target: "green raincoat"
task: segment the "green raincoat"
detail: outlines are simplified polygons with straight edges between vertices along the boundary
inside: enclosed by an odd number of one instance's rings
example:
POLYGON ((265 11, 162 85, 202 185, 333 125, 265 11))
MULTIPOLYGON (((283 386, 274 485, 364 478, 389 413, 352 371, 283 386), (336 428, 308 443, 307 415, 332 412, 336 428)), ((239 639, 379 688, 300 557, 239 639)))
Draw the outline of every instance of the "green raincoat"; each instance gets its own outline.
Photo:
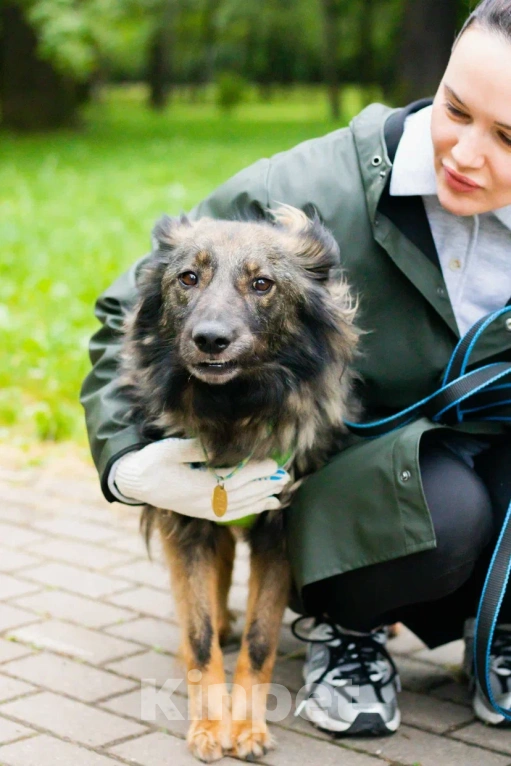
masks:
MULTIPOLYGON (((418 102, 398 111, 378 104, 369 106, 345 128, 303 143, 290 150, 259 161, 227 181, 189 214, 194 219, 204 215, 228 219, 254 206, 262 208, 284 202, 306 210, 313 206, 337 239, 346 275, 361 303, 357 323, 364 331, 357 367, 363 379, 362 394, 367 420, 388 415, 432 393, 438 386, 459 334, 421 197, 391 197, 388 191, 392 162, 407 115, 428 103, 418 102)), ((297 594, 307 584, 340 573, 432 548, 437 544, 421 483, 418 456, 422 434, 439 426, 424 418, 375 440, 361 441, 338 455, 330 464, 306 481, 285 514, 289 553, 297 594)), ((122 318, 136 300, 138 262, 99 298, 95 314, 103 325, 91 340, 90 352, 93 368, 83 384, 81 399, 85 409, 92 454, 99 472, 105 497, 113 501, 106 482, 111 465, 123 454, 144 445, 135 426, 127 421, 128 404, 119 390, 116 374, 122 318)), ((510 357, 511 330, 502 318, 484 335, 473 358, 475 363, 510 357)), ((504 425, 472 422, 455 428, 480 434, 502 431, 504 425)))

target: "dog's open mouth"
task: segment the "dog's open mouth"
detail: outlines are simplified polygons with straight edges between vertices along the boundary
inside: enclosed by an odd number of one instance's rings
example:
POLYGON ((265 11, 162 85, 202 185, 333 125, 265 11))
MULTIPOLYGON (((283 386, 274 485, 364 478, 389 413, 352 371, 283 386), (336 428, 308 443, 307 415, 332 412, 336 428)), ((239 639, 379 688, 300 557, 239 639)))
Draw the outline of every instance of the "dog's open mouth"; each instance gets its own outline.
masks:
POLYGON ((236 361, 213 361, 209 362, 204 362, 193 365, 193 373, 199 378, 208 382, 215 381, 222 382, 235 376, 239 370, 239 366, 236 361))
POLYGON ((194 365, 198 368, 203 371, 212 372, 220 371, 219 372, 231 370, 237 367, 237 363, 233 361, 228 361, 224 362, 205 362, 194 365))

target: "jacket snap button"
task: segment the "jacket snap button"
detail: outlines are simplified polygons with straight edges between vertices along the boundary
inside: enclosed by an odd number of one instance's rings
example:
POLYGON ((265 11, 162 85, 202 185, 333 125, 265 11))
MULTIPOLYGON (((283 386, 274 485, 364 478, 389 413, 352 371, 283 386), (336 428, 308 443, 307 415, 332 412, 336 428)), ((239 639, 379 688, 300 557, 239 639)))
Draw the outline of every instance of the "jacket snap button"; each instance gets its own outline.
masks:
POLYGON ((374 167, 377 167, 381 165, 383 160, 382 161, 382 157, 378 155, 377 155, 372 158, 371 163, 374 167))
POLYGON ((438 287, 436 291, 439 296, 445 296, 446 293, 445 288, 441 287, 438 287))
POLYGON ((507 330, 510 332, 511 332, 511 318, 507 318, 505 321, 505 325, 507 330))
POLYGON ((405 470, 400 473, 400 479, 402 482, 406 482, 410 480, 411 476, 411 475, 410 471, 406 470, 405 470))

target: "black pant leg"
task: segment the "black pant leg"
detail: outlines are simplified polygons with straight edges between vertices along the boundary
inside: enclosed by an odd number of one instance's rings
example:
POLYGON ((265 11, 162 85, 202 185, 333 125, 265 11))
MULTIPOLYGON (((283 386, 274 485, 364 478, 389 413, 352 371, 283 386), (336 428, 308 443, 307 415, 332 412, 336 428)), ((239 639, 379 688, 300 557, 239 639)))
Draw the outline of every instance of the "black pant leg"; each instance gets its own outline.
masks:
MULTIPOLYGON (((509 436, 499 441, 489 450, 478 456, 475 460, 475 469, 486 485, 491 499, 494 517, 495 535, 485 555, 481 558, 480 567, 483 571, 481 579, 483 584, 487 574, 487 570, 511 502, 511 439, 509 436)), ((507 591, 502 604, 499 621, 507 623, 511 622, 511 586, 507 591)))
POLYGON ((474 462, 474 469, 482 479, 488 489, 496 522, 496 527, 500 529, 511 501, 511 436, 498 441, 488 450, 475 457, 474 462))
MULTIPOLYGON (((507 438, 494 440, 492 447, 474 458, 474 469, 486 486, 491 500, 494 526, 494 533, 490 542, 477 561, 472 573, 465 583, 456 591, 437 601, 427 604, 411 605, 400 611, 396 620, 403 621, 430 646, 435 646, 460 637, 465 619, 476 615, 483 587, 496 543, 511 500, 511 439, 507 438)), ((509 587, 499 614, 499 622, 511 623, 511 591, 509 587)))
POLYGON ((355 630, 366 631, 383 624, 399 620, 406 622, 428 643, 435 645, 450 640, 453 631, 459 631, 464 619, 471 613, 473 594, 469 588, 464 601, 460 600, 461 611, 450 615, 432 636, 425 636, 414 614, 415 607, 419 606, 421 614, 426 618, 427 606, 459 591, 472 577, 478 561, 495 533, 490 495, 481 477, 463 460, 442 443, 436 432, 423 438, 420 456, 421 474, 425 495, 431 514, 437 539, 437 548, 355 570, 308 585, 303 591, 303 599, 309 614, 327 614, 342 626, 355 630))

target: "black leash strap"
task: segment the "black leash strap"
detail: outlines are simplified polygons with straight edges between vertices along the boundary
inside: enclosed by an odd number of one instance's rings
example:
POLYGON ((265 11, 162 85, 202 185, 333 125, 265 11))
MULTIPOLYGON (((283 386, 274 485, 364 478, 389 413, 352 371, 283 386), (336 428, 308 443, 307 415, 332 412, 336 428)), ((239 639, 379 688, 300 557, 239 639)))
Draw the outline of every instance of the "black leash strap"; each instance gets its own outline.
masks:
POLYGON ((511 567, 511 502, 488 570, 485 583, 479 604, 475 630, 474 653, 475 671, 478 682, 483 693, 495 710, 507 720, 511 722, 511 711, 500 706, 495 699, 490 680, 491 650, 493 639, 502 602, 506 593, 511 567))
MULTIPOLYGON (((486 329, 496 321, 510 321, 511 305, 480 319, 460 341, 453 353, 445 373, 442 386, 428 397, 391 417, 365 424, 346 423, 347 427, 356 434, 367 437, 376 437, 401 427, 422 416, 442 424, 451 425, 468 420, 490 420, 511 423, 511 362, 501 362, 490 364, 466 373, 475 346, 486 329)), ((481 690, 494 709, 507 720, 511 721, 511 710, 504 709, 496 702, 490 681, 491 650, 499 613, 511 573, 511 502, 488 571, 478 609, 475 632, 474 653, 475 674, 481 690)))

